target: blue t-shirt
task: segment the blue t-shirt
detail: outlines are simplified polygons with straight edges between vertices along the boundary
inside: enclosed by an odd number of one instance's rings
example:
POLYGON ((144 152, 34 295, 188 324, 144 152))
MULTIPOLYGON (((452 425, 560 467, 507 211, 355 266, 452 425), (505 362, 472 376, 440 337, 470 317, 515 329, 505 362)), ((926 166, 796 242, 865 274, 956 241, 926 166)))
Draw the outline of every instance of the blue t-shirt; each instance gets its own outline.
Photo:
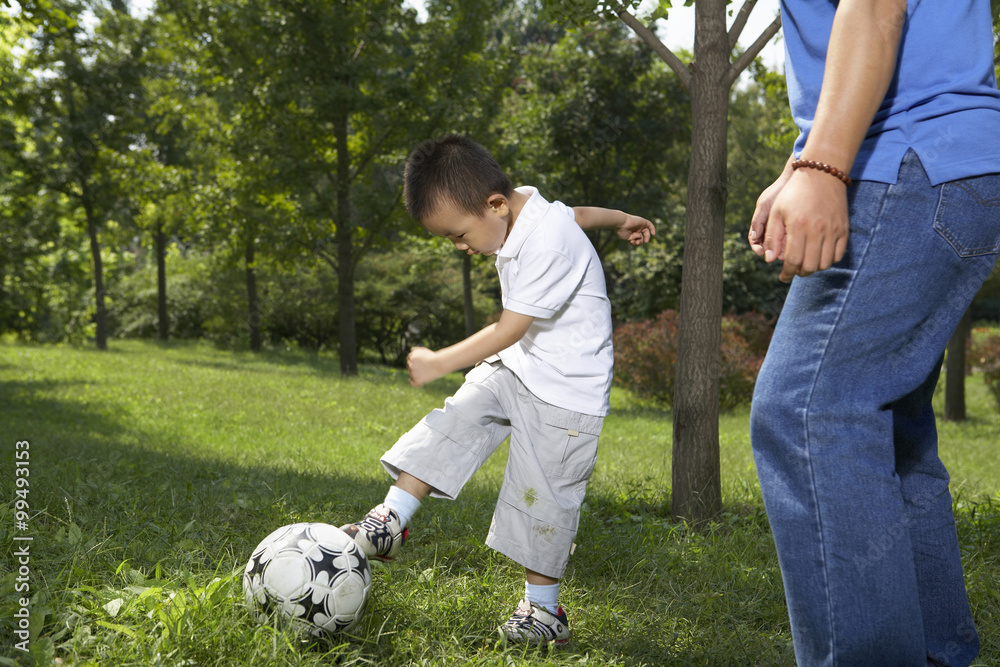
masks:
MULTIPOLYGON (((900 163, 909 147, 918 154, 932 184, 1000 171, 1000 98, 994 73, 993 44, 989 0, 908 0, 908 18, 903 32, 895 74, 849 174, 856 179, 895 183, 900 163)), ((780 0, 786 52, 786 76, 792 113, 800 132, 794 154, 799 157, 813 122, 823 78, 825 59, 837 2, 833 0, 780 0)))

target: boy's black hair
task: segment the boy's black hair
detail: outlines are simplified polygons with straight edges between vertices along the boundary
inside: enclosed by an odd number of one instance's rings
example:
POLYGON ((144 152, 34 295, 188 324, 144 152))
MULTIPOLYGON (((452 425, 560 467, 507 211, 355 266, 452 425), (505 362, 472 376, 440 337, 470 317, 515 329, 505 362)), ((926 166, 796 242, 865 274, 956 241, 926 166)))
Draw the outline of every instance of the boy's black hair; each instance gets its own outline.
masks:
POLYGON ((407 160, 404 173, 404 201, 408 213, 421 222, 443 201, 451 200, 460 211, 479 216, 484 210, 489 196, 498 193, 509 198, 513 193, 512 182, 485 148, 467 137, 452 134, 424 141, 412 151, 407 160))

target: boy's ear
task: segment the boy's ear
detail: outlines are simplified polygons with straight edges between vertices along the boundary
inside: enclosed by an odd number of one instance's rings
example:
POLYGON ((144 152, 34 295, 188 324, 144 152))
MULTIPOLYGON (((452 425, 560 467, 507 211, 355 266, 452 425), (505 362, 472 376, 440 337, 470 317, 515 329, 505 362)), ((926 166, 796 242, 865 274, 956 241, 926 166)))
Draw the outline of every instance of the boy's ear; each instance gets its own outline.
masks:
POLYGON ((507 199, 504 195, 495 193, 489 196, 487 201, 487 205, 496 215, 505 216, 509 211, 509 204, 507 199))

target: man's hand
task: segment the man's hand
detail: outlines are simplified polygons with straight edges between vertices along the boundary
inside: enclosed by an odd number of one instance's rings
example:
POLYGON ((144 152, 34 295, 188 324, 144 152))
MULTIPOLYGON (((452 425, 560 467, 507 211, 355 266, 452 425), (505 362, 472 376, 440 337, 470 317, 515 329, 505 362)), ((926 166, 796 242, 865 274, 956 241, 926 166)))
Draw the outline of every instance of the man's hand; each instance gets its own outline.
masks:
POLYGON ((424 347, 415 347, 409 353, 407 359, 407 366, 409 371, 411 386, 420 387, 442 377, 447 373, 441 372, 437 362, 437 352, 424 347))
MULTIPOLYGON (((833 165, 849 173, 893 78, 908 10, 907 0, 839 0, 831 31, 822 84, 813 122, 800 156, 833 165)), ((754 251, 768 262, 783 261, 780 279, 786 283, 796 275, 803 276, 828 268, 841 259, 846 249, 849 226, 845 185, 830 174, 810 169, 801 169, 792 174, 790 159, 778 181, 762 194, 751 222, 748 238, 754 251)))
MULTIPOLYGON (((782 260, 783 266, 779 279, 789 283, 794 276, 805 276, 827 269, 842 258, 846 250, 849 225, 847 207, 846 185, 824 172, 809 170, 799 170, 787 181, 774 198, 767 215, 762 246, 765 261, 782 260)), ((751 223, 751 246, 760 254, 754 242, 755 226, 751 223)), ((756 222, 761 206, 759 202, 754 217, 756 222)), ((759 227, 756 238, 759 244, 759 227)))
POLYGON ((792 173, 790 167, 787 167, 773 184, 764 190, 758 198, 748 234, 748 241, 753 251, 757 255, 765 258, 769 262, 773 261, 776 257, 766 257, 764 244, 765 234, 769 229, 769 217, 775 200, 788 181, 792 173))
POLYGON ((828 268, 841 259, 846 249, 848 230, 846 187, 839 180, 824 172, 806 169, 792 170, 790 157, 780 177, 759 196, 747 236, 751 249, 769 263, 779 260, 784 263, 779 279, 787 283, 796 275, 805 276, 828 268))

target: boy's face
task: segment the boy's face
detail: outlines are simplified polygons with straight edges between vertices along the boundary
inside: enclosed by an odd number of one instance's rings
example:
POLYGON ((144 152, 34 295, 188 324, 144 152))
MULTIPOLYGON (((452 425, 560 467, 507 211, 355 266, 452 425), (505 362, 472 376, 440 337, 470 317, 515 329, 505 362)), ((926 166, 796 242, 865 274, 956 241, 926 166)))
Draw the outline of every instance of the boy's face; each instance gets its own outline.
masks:
POLYGON ((503 244, 509 231, 509 211, 507 199, 501 195, 493 195, 485 202, 482 214, 477 216, 458 209, 451 200, 445 200, 436 207, 431 214, 421 221, 424 227, 433 235, 446 237, 459 249, 465 251, 470 255, 479 254, 489 255, 497 252, 503 244))

